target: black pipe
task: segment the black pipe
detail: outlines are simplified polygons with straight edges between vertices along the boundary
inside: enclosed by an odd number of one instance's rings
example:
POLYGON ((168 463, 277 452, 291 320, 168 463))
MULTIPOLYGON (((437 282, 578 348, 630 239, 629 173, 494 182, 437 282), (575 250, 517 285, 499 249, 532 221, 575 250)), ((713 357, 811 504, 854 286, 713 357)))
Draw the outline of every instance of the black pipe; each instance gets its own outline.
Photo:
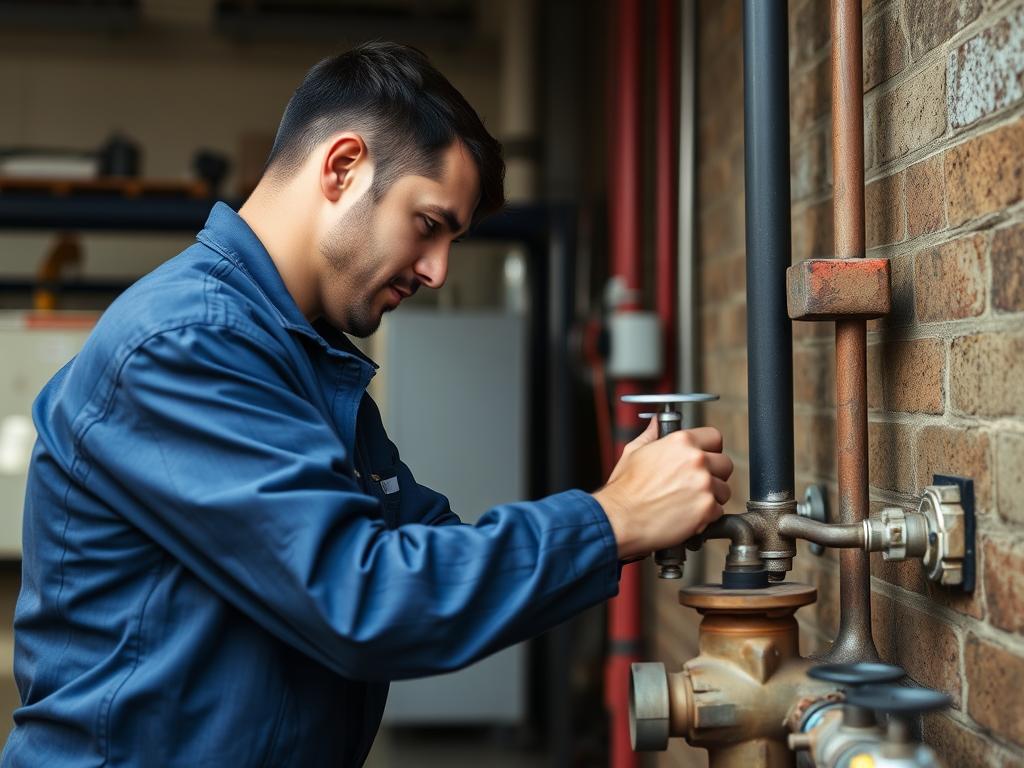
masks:
POLYGON ((791 261, 787 0, 744 0, 744 102, 748 396, 750 499, 754 501, 783 501, 794 499, 793 387, 792 378, 792 339, 786 304, 786 271, 791 261))

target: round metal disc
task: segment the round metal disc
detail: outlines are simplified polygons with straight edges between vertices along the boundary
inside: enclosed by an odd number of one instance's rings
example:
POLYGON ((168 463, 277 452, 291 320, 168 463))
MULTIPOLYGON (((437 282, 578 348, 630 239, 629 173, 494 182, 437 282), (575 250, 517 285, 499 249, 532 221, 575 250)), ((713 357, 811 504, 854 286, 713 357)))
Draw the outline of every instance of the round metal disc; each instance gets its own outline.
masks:
POLYGON ((750 611, 754 612, 777 609, 795 608, 815 602, 817 592, 816 587, 796 582, 783 582, 761 589, 725 589, 719 584, 710 584, 688 587, 680 590, 679 601, 682 605, 695 608, 700 611, 714 610, 734 612, 750 611))
POLYGON ((676 393, 672 394, 657 394, 625 395, 621 397, 622 402, 637 404, 665 404, 699 402, 713 401, 719 399, 719 395, 706 393, 676 393))
POLYGON ((825 664, 812 667, 807 673, 810 677, 844 685, 855 685, 889 683, 901 680, 905 674, 904 670, 898 666, 881 663, 859 662, 840 664, 825 664))
POLYGON ((906 716, 941 709, 948 706, 952 700, 948 694, 924 688, 909 688, 893 685, 869 685, 854 689, 847 693, 846 700, 850 705, 906 716))

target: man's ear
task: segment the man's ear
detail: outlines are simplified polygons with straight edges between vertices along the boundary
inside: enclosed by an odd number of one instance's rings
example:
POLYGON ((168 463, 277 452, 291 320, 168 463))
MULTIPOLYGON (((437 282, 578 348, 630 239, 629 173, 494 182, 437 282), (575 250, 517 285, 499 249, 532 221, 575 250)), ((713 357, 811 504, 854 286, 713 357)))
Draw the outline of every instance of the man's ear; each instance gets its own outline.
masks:
POLYGON ((367 149, 363 138, 355 133, 347 132, 335 136, 324 156, 320 171, 320 186, 325 197, 333 202, 337 202, 345 191, 360 186, 367 186, 370 179, 362 176, 372 176, 372 168, 369 162, 367 149))

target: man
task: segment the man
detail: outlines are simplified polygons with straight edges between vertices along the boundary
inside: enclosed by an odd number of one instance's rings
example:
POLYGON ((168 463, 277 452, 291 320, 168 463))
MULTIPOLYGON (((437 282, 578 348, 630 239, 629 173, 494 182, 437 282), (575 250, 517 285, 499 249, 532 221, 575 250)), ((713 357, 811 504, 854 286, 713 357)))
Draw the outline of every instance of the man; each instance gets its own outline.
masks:
POLYGON ((366 335, 420 285, 438 289, 444 282, 451 243, 503 201, 501 149, 460 94, 418 52, 394 44, 369 44, 312 68, 288 104, 264 177, 238 213, 218 203, 195 244, 134 285, 107 310, 82 350, 44 389, 33 408, 37 432, 25 508, 23 586, 16 613, 15 672, 23 704, 3 755, 2 766, 354 766, 363 763, 379 723, 389 680, 451 670, 538 633, 617 592, 618 561, 682 541, 721 514, 732 466, 712 428, 654 441, 651 429, 630 445, 606 486, 593 495, 577 490, 490 510, 475 527, 461 524, 443 496, 417 484, 384 432, 377 409, 364 390, 375 368, 343 334, 366 335))

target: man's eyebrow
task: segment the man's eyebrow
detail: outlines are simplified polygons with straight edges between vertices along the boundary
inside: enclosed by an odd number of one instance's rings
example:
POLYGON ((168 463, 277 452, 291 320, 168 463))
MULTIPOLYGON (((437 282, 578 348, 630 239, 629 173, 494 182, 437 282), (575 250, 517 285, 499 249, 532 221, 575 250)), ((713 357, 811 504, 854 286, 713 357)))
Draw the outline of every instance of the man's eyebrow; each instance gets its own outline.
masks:
POLYGON ((460 233, 460 237, 464 233, 462 224, 453 210, 439 205, 427 205, 425 210, 436 215, 442 219, 449 231, 453 234, 460 233))

